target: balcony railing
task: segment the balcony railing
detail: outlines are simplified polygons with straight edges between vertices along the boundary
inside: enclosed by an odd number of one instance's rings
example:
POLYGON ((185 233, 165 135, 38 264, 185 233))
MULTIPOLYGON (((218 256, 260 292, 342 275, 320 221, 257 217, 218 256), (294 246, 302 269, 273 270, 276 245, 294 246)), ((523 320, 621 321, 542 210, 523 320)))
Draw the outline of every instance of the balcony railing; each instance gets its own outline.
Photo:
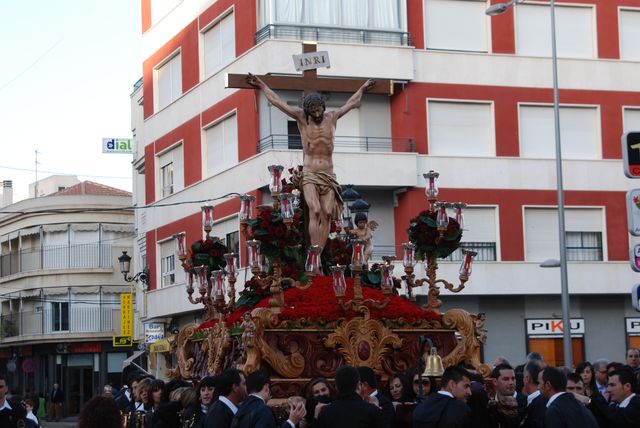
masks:
POLYGON ((88 333, 111 332, 115 331, 114 318, 119 317, 120 311, 119 306, 106 305, 101 307, 73 307, 69 310, 51 309, 46 309, 35 311, 16 312, 0 316, 0 339, 13 337, 63 333, 88 333))
POLYGON ((317 26, 282 24, 269 24, 262 28, 256 33, 255 38, 256 44, 266 39, 292 39, 296 40, 351 43, 398 46, 408 46, 412 45, 410 33, 399 31, 371 29, 356 29, 339 27, 317 26))
MULTIPOLYGON (((415 152, 415 147, 414 140, 410 138, 392 138, 378 137, 356 136, 335 136, 335 141, 334 150, 338 152, 415 152)), ((271 134, 261 139, 258 143, 258 152, 263 152, 271 149, 288 150, 302 150, 302 144, 300 136, 296 134, 271 134)))
POLYGON ((496 246, 496 242, 461 242, 459 248, 446 258, 443 260, 450 261, 462 261, 463 257, 462 252, 463 249, 475 251, 477 254, 474 258, 475 261, 497 261, 496 246))
POLYGON ((24 250, 0 256, 0 277, 5 277, 17 273, 35 271, 43 269, 66 269, 89 268, 107 268, 112 266, 111 244, 102 244, 92 243, 90 244, 64 245, 43 246, 41 250, 24 250))

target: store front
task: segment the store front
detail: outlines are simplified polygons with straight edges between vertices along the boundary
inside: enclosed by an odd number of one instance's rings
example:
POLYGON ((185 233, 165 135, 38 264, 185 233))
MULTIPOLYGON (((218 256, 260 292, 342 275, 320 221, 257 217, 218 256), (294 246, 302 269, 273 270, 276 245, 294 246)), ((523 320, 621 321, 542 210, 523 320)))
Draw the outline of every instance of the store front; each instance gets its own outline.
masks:
MULTIPOLYGON (((527 353, 532 352, 536 352, 540 353, 547 364, 554 367, 565 366, 563 347, 563 338, 564 328, 562 319, 526 319, 527 346, 527 353)), ((585 325, 584 319, 570 319, 571 329, 572 351, 573 361, 579 362, 584 361, 585 349, 584 343, 585 325)))

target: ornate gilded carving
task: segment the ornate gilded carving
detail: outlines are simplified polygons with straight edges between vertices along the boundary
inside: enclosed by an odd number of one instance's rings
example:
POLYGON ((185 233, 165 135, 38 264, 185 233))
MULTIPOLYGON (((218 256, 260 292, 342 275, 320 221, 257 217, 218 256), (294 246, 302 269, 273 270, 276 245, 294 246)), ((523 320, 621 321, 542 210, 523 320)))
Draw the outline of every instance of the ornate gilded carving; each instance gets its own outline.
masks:
POLYGON ((480 372, 484 376, 488 376, 491 370, 489 366, 480 362, 478 357, 477 350, 480 346, 475 334, 476 332, 475 324, 470 314, 462 309, 451 309, 443 315, 443 325, 447 328, 455 329, 461 337, 457 345, 448 355, 443 358, 443 363, 445 367, 458 364, 461 362, 466 362, 470 364, 480 372))
POLYGON ((190 354, 190 346, 187 346, 187 343, 194 334, 197 326, 193 323, 187 325, 178 333, 176 353, 177 361, 177 366, 175 370, 170 370, 166 373, 173 378, 180 377, 186 379, 190 379, 192 375, 191 371, 195 360, 190 354))
POLYGON ((208 353, 208 360, 207 369, 209 373, 217 373, 221 372, 225 356, 231 344, 231 338, 229 330, 224 323, 216 323, 211 329, 208 339, 209 346, 208 353))
POLYGON ((397 349, 402 346, 402 340, 394 333, 375 320, 355 318, 342 325, 337 327, 334 333, 330 334, 324 341, 325 347, 336 349, 342 356, 347 364, 355 366, 368 366, 378 373, 383 373, 382 361, 384 356, 390 352, 389 346, 397 349))

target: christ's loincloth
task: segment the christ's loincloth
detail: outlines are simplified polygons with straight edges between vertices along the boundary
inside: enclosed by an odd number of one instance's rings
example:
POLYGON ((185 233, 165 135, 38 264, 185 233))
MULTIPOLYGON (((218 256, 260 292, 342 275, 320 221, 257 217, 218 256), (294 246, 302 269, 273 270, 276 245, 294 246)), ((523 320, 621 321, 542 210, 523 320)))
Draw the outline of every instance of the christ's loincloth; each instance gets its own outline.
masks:
POLYGON ((341 189, 333 174, 329 174, 322 171, 312 172, 306 171, 302 171, 299 183, 300 188, 303 189, 305 184, 313 184, 320 196, 321 196, 333 191, 335 200, 331 215, 333 219, 340 219, 342 214, 343 202, 341 195, 341 189))

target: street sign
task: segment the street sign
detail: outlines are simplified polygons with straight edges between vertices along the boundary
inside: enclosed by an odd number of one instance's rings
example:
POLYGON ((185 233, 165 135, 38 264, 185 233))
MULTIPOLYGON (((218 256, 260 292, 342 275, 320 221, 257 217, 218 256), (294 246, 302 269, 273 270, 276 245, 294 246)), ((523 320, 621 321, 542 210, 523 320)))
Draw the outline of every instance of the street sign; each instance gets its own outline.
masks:
POLYGON ((632 304, 635 310, 639 312, 640 312, 640 284, 637 284, 632 287, 631 292, 632 304))
POLYGON ((327 51, 320 51, 316 52, 312 52, 300 54, 296 54, 292 55, 294 63, 295 68, 297 71, 301 71, 315 69, 323 67, 330 68, 329 56, 327 51))
POLYGON ((640 189, 632 189, 626 194, 627 209, 628 229, 630 234, 634 236, 640 236, 640 189))
POLYGON ((630 262, 632 270, 636 272, 640 272, 640 244, 635 244, 637 245, 632 246, 630 250, 630 262))
POLYGON ((148 323, 144 324, 145 332, 145 338, 144 343, 149 344, 154 343, 164 338, 164 324, 158 323, 148 323))
POLYGON ((132 337, 130 336, 113 336, 112 341, 113 339, 113 347, 131 347, 133 342, 132 341, 132 337))
POLYGON ((640 178, 640 131, 633 131, 625 133, 622 137, 622 148, 624 171, 625 175, 630 178, 640 178))

